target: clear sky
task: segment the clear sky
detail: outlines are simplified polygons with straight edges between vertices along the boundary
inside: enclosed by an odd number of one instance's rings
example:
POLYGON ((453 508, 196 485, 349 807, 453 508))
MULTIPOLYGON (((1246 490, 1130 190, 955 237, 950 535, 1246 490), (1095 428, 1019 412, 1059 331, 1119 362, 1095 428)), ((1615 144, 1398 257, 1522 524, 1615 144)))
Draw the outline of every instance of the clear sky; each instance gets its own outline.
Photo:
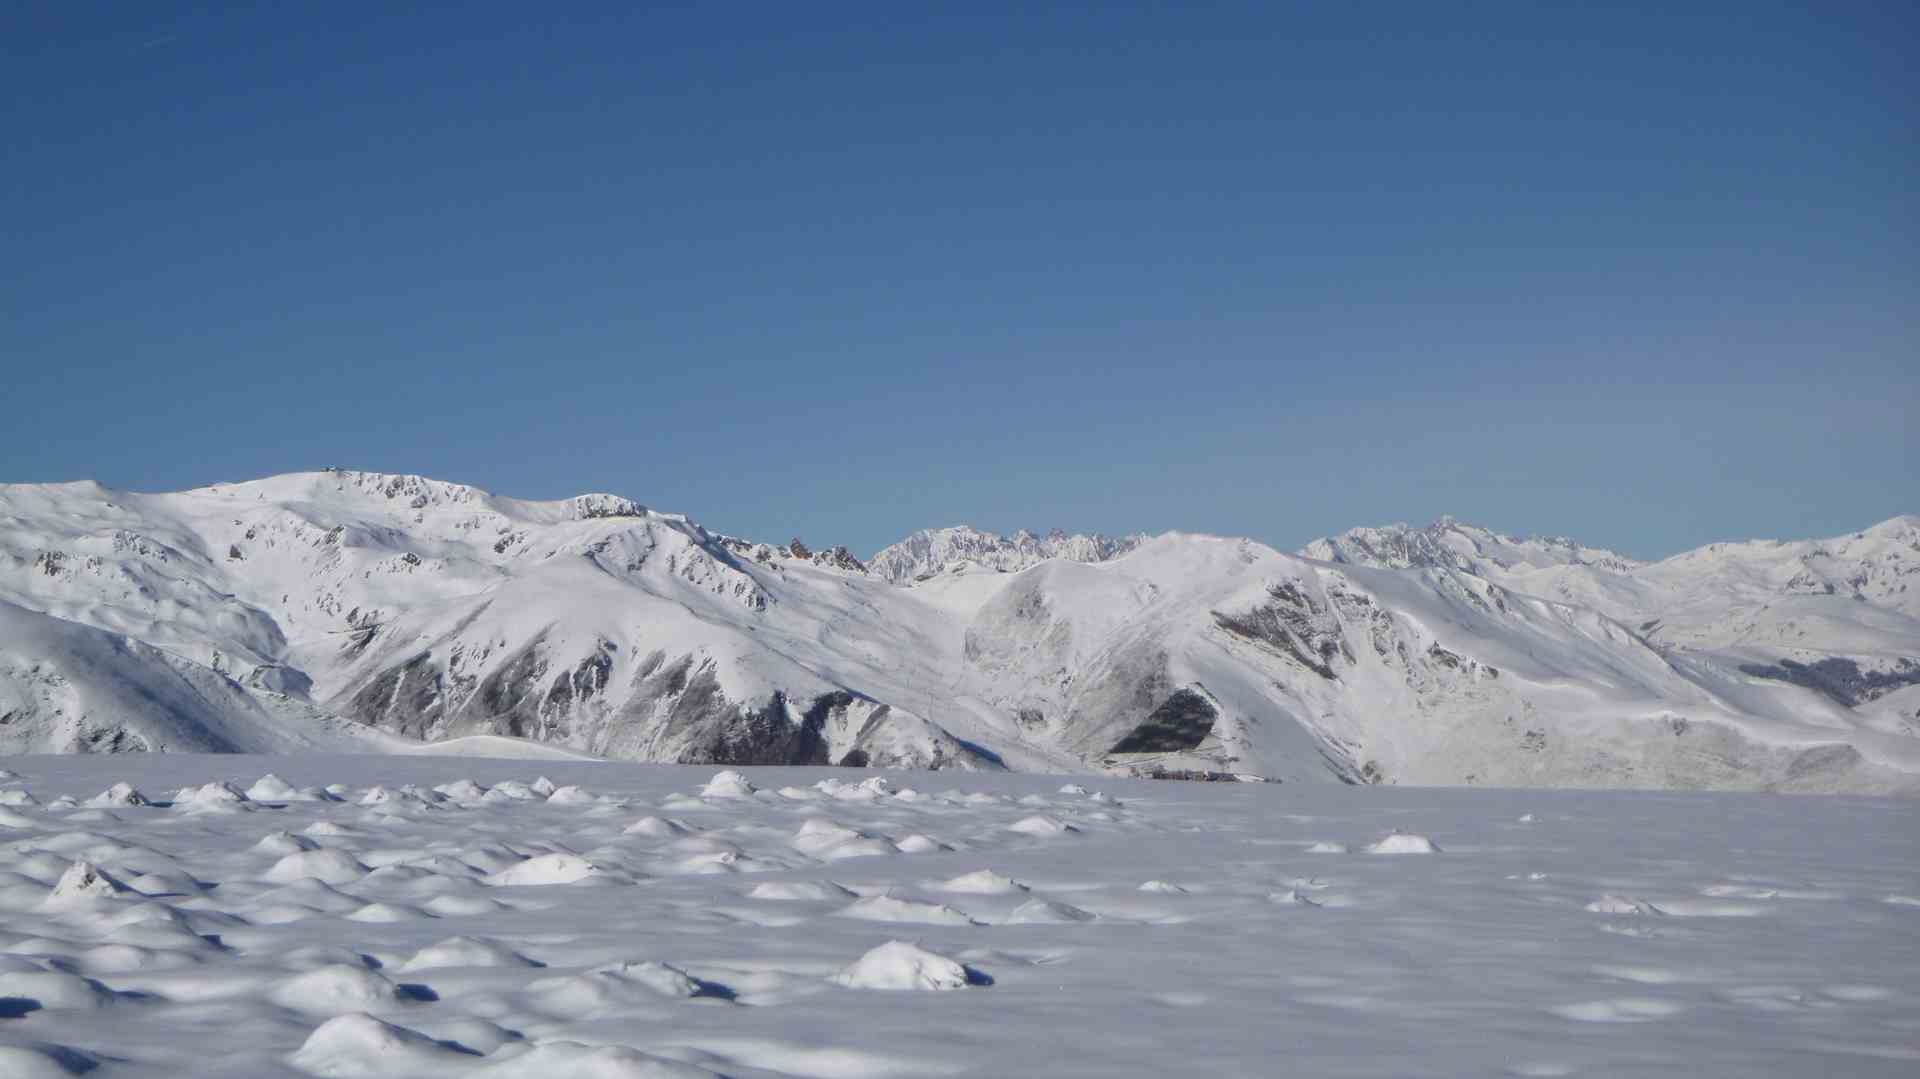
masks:
POLYGON ((162 3, 8 5, 0 26, 0 481, 79 479, 151 491, 330 465, 432 475, 527 498, 611 490, 739 535, 874 549, 917 527, 966 522, 990 529, 1190 530, 1249 535, 1286 548, 1349 526, 1454 515, 1506 531, 1566 534, 1648 557, 1719 539, 1840 534, 1920 505, 1920 6, 1885 4, 1294 4, 964 5, 927 15, 911 4, 551 5, 494 2, 404 15, 357 3, 170 12, 162 3))

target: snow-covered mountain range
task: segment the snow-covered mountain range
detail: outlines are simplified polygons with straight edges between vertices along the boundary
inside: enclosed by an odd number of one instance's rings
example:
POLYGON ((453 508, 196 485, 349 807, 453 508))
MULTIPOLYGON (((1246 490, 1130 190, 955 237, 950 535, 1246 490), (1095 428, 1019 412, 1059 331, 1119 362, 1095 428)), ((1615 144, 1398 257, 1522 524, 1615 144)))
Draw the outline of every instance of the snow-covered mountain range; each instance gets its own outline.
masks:
POLYGON ((636 760, 1070 770, 1102 768, 1250 773, 1280 780, 1920 792, 1920 586, 1920 518, 1900 517, 1848 537, 1798 543, 1719 544, 1649 565, 1567 540, 1521 540, 1445 520, 1429 528, 1359 529, 1289 555, 1249 540, 1169 532, 1158 537, 999 536, 959 527, 918 533, 863 562, 843 547, 752 543, 609 494, 530 503, 420 477, 328 470, 165 494, 120 493, 91 483, 0 486, 0 751, 396 749, 466 736, 510 736, 586 753, 636 760))

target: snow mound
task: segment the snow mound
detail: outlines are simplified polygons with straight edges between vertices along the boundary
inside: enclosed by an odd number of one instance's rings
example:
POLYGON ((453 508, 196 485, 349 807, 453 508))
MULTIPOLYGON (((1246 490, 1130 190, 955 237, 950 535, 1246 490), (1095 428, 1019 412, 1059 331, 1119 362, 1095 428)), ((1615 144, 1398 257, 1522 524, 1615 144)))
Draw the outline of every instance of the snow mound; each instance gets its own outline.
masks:
POLYGON ((832 979, 838 984, 851 988, 897 991, 943 991, 967 988, 984 980, 979 974, 957 961, 907 942, 890 941, 869 951, 832 979))
POLYGON ((72 863, 63 873, 47 898, 48 905, 58 905, 86 899, 108 899, 130 894, 130 889, 116 878, 85 860, 80 860, 72 863))
POLYGON ((727 770, 716 774, 700 791, 701 797, 712 798, 740 798, 751 797, 759 790, 744 775, 736 771, 727 770))
POLYGON ((1012 878, 995 872, 990 869, 982 869, 948 879, 937 886, 940 890, 963 894, 1002 895, 1028 892, 1029 886, 1012 878))
POLYGON ((701 984, 679 969, 657 961, 636 961, 628 960, 603 965, 589 970, 589 974, 616 977, 641 986, 660 996, 672 998, 687 998, 701 994, 701 984))
POLYGON ((635 1006, 647 1006, 658 1002, 659 998, 680 999, 700 995, 701 985, 677 969, 655 962, 622 962, 607 965, 581 973, 537 980, 527 986, 526 997, 538 1010, 554 1016, 577 1017, 629 1011, 635 1006))
POLYGON ((252 848, 260 853, 279 857, 299 853, 318 850, 320 845, 313 840, 304 836, 298 836, 284 830, 280 830, 266 834, 252 848))
POLYGON ((816 858, 831 861, 854 857, 876 856, 896 853, 899 849, 888 841, 845 826, 826 817, 811 817, 804 822, 791 841, 793 848, 816 858))
POLYGON ((1020 905, 1006 919, 1007 924, 1068 924, 1091 921, 1096 917, 1090 912, 1065 904, 1038 898, 1034 898, 1020 905))
POLYGON ((1646 901, 1612 894, 1607 894, 1587 904, 1585 910, 1595 913, 1609 914, 1658 915, 1664 913, 1661 909, 1646 901))
POLYGON ((174 808, 193 809, 206 809, 239 808, 250 801, 246 794, 230 783, 222 782, 210 782, 197 788, 182 788, 173 799, 174 808))
POLYGON ((407 972, 446 967, 531 967, 539 965, 497 941, 486 938, 466 936, 455 936, 421 949, 398 969, 407 972))
POLYGON ((486 883, 497 886, 526 886, 574 883, 604 872, 601 868, 590 861, 577 855, 556 852, 536 856, 491 874, 484 879, 486 883))
POLYGON ((335 1016, 316 1028, 297 1051, 287 1058, 288 1063, 302 1071, 322 1077, 371 1077, 432 1075, 474 1063, 475 1056, 450 1048, 414 1030, 388 1023, 358 1011, 335 1016))
POLYGON ((378 924, 389 924, 403 922, 424 920, 432 916, 421 909, 401 904, 382 902, 375 902, 367 905, 345 916, 349 920, 363 923, 378 924))
POLYGON ((364 905, 364 901, 344 893, 320 880, 309 877, 303 877, 253 898, 250 905, 256 910, 271 907, 297 907, 316 912, 342 914, 355 910, 364 905))
POLYGON ((878 922, 964 926, 977 924, 969 915, 946 905, 880 895, 858 900, 837 912, 838 916, 878 922))
POLYGON ((329 849, 313 849, 285 855, 264 873, 261 879, 275 883, 289 883, 305 878, 312 878, 329 885, 339 885, 360 879, 370 871, 368 866, 344 851, 329 849))
POLYGON ((1081 830, 1075 826, 1046 815, 1032 815, 1007 826, 1007 830, 1031 836, 1052 836, 1077 833, 1081 830))
POLYGON ((147 798, 130 783, 122 781, 116 784, 85 802, 87 806, 100 808, 113 807, 144 807, 151 804, 147 798))
POLYGON ((1142 883, 1137 890, 1142 892, 1162 894, 1188 894, 1188 889, 1173 883, 1163 880, 1155 879, 1142 883))
POLYGON ((895 792, 890 781, 883 776, 873 776, 856 783, 848 783, 836 778, 830 778, 815 784, 813 788, 835 799, 846 801, 874 801, 892 796, 895 792))
POLYGON ((277 1004, 296 1011, 334 1015, 346 1012, 390 1008, 400 1003, 403 998, 398 987, 382 975, 359 966, 337 963, 322 966, 284 981, 269 990, 266 998, 277 1004))
POLYGON ((1419 834, 1395 832, 1382 838, 1366 848, 1368 853, 1379 854, 1415 854, 1438 853, 1441 849, 1429 838, 1419 834))
POLYGON ((671 838, 688 834, 690 830, 681 822, 650 815, 643 817, 624 828, 622 834, 641 835, 658 838, 671 838))
POLYGON ((1324 841, 1317 841, 1306 848, 1306 853, 1327 854, 1345 854, 1350 853, 1350 847, 1346 844, 1334 841, 1324 841))
POLYGON ((749 898, 773 901, 817 901, 840 900, 853 897, 855 893, 831 881, 778 881, 760 883, 749 892, 749 898))
POLYGON ((313 823, 303 830, 303 834, 310 836, 341 837, 356 836, 362 834, 357 828, 334 821, 322 820, 313 823))
POLYGON ((302 800, 300 791, 273 773, 266 773, 246 789, 245 794, 248 799, 258 802, 282 802, 302 800))
POLYGON ((479 801, 486 793, 488 789, 470 778, 463 778, 438 785, 432 788, 454 801, 465 802, 479 801))

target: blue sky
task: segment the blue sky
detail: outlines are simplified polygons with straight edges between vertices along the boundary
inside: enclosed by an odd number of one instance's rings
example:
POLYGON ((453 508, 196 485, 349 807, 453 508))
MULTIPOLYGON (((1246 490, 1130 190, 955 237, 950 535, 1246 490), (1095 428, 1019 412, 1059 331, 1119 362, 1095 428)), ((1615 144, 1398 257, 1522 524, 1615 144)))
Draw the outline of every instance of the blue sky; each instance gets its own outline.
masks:
POLYGON ((1191 530, 1250 535, 1286 548, 1346 527, 1451 514, 1504 530, 1568 534, 1646 557, 1729 537, 1833 535, 1920 508, 1920 80, 1913 4, 1618 6, 1264 4, 1024 10, 973 4, 925 15, 895 4, 543 9, 503 3, 399 14, 341 4, 170 13, 162 4, 16 6, 0 19, 0 356, 7 392, 0 478, 165 489, 329 465, 428 474, 527 498, 609 489, 740 535, 873 549, 917 527, 966 522, 993 529, 1191 530))

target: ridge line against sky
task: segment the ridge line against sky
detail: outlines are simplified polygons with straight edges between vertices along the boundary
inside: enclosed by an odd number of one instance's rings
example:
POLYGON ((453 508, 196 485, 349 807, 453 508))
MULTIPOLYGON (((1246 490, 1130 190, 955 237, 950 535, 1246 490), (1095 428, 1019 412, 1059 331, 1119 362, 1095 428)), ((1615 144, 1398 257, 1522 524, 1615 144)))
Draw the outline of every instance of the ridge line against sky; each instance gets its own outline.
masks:
MULTIPOLYGON (((413 476, 430 481, 473 488, 486 495, 524 502, 556 502, 578 497, 605 495, 626 498, 652 512, 678 515, 714 533, 748 541, 782 544, 796 538, 816 550, 845 545, 862 560, 920 533, 968 528, 1007 539, 1022 531, 1042 539, 1052 532, 1120 539, 1138 535, 1151 538, 1171 532, 1220 536, 1229 539, 1251 539, 1283 553, 1293 553, 1317 540, 1336 538, 1354 530, 1405 527, 1417 530, 1451 523, 1487 530, 1503 538, 1523 540, 1570 540, 1586 548, 1604 550, 1652 563, 1717 543, 1825 540, 1860 532, 1899 518, 1920 515, 1899 509, 1853 528, 1843 528, 1829 534, 1729 536, 1691 547, 1643 556, 1583 537, 1532 529, 1509 529, 1444 513, 1428 521, 1382 520, 1323 530, 1298 543, 1283 545, 1261 536, 1223 533, 1174 525, 1158 529, 1129 529, 1117 532, 1101 532, 1052 524, 1040 528, 1019 525, 1004 529, 985 528, 963 521, 908 527, 880 545, 861 549, 831 537, 754 535, 717 526, 697 512, 681 507, 658 505, 631 493, 614 490, 579 490, 567 495, 531 497, 493 489, 481 484, 389 470, 325 466, 314 471, 356 472, 382 476, 413 476)), ((130 493, 149 495, 179 494, 215 486, 254 482, 278 477, 263 476, 221 480, 163 491, 135 491, 130 493)), ((0 490, 12 482, 0 480, 0 490)))
POLYGON ((677 510, 730 534, 876 550, 917 528, 964 520, 1002 535, 1029 524, 1114 535, 1174 528, 1256 538, 1283 550, 1360 525, 1458 519, 1655 558, 1722 540, 1838 536, 1902 511, 1920 471, 1920 139, 1919 7, 1889 3, 1626 5, 1574 12, 1515 2, 1338 10, 1262 4, 1105 5, 1096 13, 987 4, 909 12, 880 3, 707 12, 586 4, 555 15, 495 1, 439 12, 202 8, 121 2, 34 7, 0 16, 0 121, 14 138, 0 185, 0 355, 9 388, 0 481, 97 480, 141 491, 360 462, 543 499, 602 489, 677 510))

